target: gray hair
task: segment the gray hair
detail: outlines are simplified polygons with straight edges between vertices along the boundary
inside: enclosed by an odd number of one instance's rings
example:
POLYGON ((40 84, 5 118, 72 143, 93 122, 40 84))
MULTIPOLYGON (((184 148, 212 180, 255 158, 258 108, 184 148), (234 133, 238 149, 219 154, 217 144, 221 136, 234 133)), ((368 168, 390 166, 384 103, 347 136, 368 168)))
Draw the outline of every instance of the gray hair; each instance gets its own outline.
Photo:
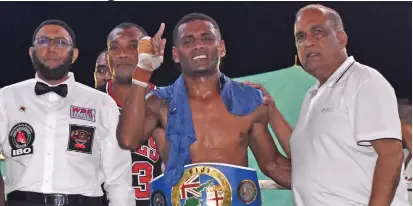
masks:
POLYGON ((317 9, 327 13, 329 20, 331 20, 332 21, 334 25, 336 30, 343 31, 344 31, 344 27, 342 19, 340 15, 333 9, 320 4, 310 4, 300 9, 296 14, 295 22, 296 22, 298 18, 304 10, 309 9, 317 9))

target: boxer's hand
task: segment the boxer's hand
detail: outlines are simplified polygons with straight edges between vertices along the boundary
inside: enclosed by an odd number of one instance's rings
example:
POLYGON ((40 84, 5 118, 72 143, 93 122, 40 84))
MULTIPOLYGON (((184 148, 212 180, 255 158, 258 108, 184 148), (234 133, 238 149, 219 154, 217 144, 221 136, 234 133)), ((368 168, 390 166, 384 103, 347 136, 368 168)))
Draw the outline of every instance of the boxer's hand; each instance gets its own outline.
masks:
POLYGON ((166 43, 166 39, 162 38, 163 33, 166 25, 162 23, 158 31, 152 38, 148 36, 143 37, 139 42, 138 47, 138 55, 139 59, 137 68, 135 70, 133 75, 133 79, 139 82, 147 83, 151 76, 153 71, 157 69, 163 62, 164 51, 166 43))
POLYGON ((250 86, 254 88, 258 89, 262 91, 264 95, 263 100, 264 100, 264 104, 271 107, 274 106, 275 108, 275 103, 273 99, 266 89, 260 84, 258 84, 250 82, 243 82, 245 85, 250 86))

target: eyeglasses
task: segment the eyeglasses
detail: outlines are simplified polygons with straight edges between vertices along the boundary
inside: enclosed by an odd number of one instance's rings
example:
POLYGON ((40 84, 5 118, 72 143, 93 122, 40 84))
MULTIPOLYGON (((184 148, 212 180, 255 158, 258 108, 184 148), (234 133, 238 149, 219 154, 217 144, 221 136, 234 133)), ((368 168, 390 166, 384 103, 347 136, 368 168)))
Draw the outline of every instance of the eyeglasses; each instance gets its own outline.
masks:
POLYGON ((40 37, 41 38, 36 38, 33 44, 36 46, 41 47, 48 47, 52 43, 54 44, 56 48, 67 48, 71 46, 73 46, 72 45, 68 39, 61 37, 56 38, 40 37))

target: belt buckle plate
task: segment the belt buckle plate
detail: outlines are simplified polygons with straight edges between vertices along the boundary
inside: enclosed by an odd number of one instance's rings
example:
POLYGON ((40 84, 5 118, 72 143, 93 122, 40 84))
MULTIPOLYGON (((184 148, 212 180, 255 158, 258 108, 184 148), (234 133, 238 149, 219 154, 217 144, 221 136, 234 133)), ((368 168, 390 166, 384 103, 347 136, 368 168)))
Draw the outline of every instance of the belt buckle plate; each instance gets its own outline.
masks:
POLYGON ((49 195, 45 195, 44 200, 45 205, 48 206, 63 206, 68 204, 68 199, 66 195, 60 194, 53 194, 49 195))

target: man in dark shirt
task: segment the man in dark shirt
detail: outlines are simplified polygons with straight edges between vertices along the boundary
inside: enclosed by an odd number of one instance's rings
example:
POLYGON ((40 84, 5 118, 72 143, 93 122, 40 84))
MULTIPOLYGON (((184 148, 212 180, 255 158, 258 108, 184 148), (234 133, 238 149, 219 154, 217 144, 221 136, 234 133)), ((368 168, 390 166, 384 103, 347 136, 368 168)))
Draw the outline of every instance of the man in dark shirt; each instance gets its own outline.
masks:
MULTIPOLYGON (((107 40, 108 42, 108 49, 107 53, 108 57, 108 65, 112 73, 112 80, 105 84, 97 88, 97 89, 110 95, 116 102, 120 111, 121 111, 131 87, 132 74, 138 62, 138 55, 137 48, 139 40, 143 37, 147 35, 146 31, 141 27, 132 23, 122 23, 114 28, 110 33, 107 40)), ((135 191, 136 206, 149 205, 150 197, 150 193, 149 184, 152 179, 162 174, 161 167, 162 163, 153 137, 151 137, 143 145, 134 152, 132 152, 132 168, 133 182, 132 184, 135 191)), ((148 92, 156 87, 152 83, 148 88, 148 92)), ((164 135, 160 131, 158 135, 164 135)))

